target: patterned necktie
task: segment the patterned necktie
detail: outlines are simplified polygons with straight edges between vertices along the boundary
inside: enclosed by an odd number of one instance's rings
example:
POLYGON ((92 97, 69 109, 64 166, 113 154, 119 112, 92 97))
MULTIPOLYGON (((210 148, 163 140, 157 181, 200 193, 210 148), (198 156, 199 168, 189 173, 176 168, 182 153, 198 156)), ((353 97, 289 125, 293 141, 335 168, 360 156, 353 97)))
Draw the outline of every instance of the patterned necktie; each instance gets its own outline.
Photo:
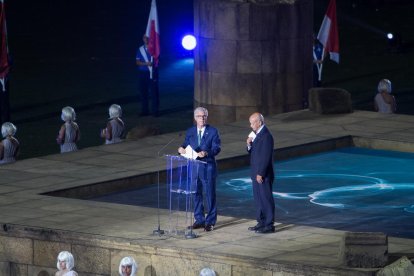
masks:
POLYGON ((200 130, 199 129, 198 140, 198 147, 201 143, 202 131, 200 130))

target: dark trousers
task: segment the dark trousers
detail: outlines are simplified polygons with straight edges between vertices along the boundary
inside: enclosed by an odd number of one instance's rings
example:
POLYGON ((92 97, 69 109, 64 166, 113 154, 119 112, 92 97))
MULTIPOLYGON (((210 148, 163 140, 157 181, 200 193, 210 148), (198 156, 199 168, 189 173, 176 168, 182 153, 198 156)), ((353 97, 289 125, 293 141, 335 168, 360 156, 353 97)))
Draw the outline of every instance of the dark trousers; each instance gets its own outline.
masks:
POLYGON ((139 86, 141 97, 141 107, 142 105, 141 114, 145 115, 149 114, 149 102, 151 98, 151 115, 158 116, 159 102, 158 78, 154 73, 153 79, 150 79, 150 75, 149 71, 139 71, 139 86))
POLYGON ((316 64, 313 64, 313 87, 321 87, 321 80, 320 82, 319 77, 318 68, 316 64))
POLYGON ((216 192, 216 181, 215 176, 214 177, 205 179, 201 178, 197 178, 197 188, 194 199, 194 217, 196 222, 200 224, 215 225, 217 220, 216 192), (203 201, 203 192, 205 196, 206 206, 208 210, 206 216, 205 213, 203 201))
POLYGON ((275 207, 274 200, 272 192, 272 182, 269 178, 265 178, 263 183, 259 184, 256 179, 252 179, 253 185, 253 195, 256 208, 256 219, 259 225, 266 227, 270 227, 273 226, 274 221, 275 207))

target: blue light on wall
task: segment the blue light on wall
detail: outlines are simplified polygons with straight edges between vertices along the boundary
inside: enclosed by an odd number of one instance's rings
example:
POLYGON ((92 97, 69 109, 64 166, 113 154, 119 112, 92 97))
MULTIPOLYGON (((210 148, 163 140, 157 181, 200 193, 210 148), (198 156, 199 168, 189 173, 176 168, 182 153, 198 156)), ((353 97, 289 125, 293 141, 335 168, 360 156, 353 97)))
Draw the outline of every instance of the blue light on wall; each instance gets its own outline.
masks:
POLYGON ((196 47, 197 43, 196 38, 192 35, 185 35, 182 40, 182 44, 183 48, 190 51, 194 49, 196 47))

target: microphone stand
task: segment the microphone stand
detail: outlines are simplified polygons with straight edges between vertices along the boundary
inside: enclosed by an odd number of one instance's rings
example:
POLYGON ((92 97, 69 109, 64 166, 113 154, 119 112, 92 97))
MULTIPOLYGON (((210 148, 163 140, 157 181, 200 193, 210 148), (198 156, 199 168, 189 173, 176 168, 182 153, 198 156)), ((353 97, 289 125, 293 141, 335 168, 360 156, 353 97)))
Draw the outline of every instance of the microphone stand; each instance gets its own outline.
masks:
MULTIPOLYGON (((160 222, 160 170, 158 170, 157 179, 157 213, 158 225, 157 229, 153 230, 153 235, 157 235, 160 236, 165 234, 165 231, 161 229, 160 222)), ((158 159, 160 157, 160 153, 168 146, 179 137, 181 137, 181 132, 178 136, 173 138, 158 151, 157 155, 158 159)))

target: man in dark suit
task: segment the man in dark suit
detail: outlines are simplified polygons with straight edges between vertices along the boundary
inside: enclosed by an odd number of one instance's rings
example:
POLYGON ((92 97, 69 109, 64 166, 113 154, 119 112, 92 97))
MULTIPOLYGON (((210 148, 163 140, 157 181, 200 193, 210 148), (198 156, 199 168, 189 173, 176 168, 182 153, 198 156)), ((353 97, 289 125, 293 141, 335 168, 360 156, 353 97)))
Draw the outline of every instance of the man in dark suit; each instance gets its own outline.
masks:
POLYGON ((204 162, 199 165, 196 183, 197 185, 194 200, 194 215, 195 221, 192 227, 194 229, 204 228, 205 231, 213 231, 217 218, 216 195, 216 187, 217 167, 215 157, 221 150, 221 143, 219 134, 217 129, 207 124, 208 110, 202 107, 199 107, 194 110, 194 119, 197 124, 187 130, 185 139, 178 151, 181 155, 186 153, 185 149, 189 144, 196 153, 198 161, 199 160, 204 162), (205 193, 207 208, 208 209, 205 216, 203 201, 203 192, 205 193))
POLYGON ((256 214, 257 226, 249 227, 248 229, 257 233, 271 233, 275 232, 274 223, 275 206, 272 191, 272 185, 274 180, 273 157, 274 142, 272 134, 264 124, 264 117, 259 113, 253 113, 249 119, 250 125, 253 131, 249 135, 247 139, 247 149, 250 155, 251 176, 253 188, 253 193, 256 209, 256 214))

